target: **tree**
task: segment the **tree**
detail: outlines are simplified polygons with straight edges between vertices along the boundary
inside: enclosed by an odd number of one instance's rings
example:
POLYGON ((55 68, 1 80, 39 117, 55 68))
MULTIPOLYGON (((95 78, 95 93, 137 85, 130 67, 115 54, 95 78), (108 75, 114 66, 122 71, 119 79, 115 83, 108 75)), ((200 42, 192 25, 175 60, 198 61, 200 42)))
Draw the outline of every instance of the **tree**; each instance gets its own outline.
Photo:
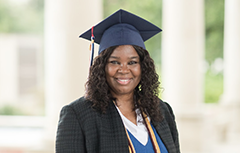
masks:
POLYGON ((205 23, 206 33, 205 46, 206 44, 205 51, 205 58, 210 64, 217 58, 223 58, 223 41, 224 21, 224 0, 205 0, 205 23))

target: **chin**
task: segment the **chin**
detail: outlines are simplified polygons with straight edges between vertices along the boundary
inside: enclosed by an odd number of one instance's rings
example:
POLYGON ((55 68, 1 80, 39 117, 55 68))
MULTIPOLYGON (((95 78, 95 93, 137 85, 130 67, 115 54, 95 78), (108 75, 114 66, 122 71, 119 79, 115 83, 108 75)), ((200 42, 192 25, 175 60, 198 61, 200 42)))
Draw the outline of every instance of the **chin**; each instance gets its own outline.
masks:
POLYGON ((124 95, 131 94, 135 91, 133 90, 129 90, 131 91, 127 90, 117 90, 117 92, 114 92, 119 95, 124 95))

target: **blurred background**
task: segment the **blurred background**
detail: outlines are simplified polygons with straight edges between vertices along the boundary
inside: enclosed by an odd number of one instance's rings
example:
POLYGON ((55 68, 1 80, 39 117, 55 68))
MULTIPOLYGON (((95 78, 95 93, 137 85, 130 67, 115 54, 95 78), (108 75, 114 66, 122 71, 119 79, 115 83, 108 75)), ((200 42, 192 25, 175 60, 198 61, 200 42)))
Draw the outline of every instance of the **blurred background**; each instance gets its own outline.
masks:
POLYGON ((179 131, 181 150, 185 153, 221 153, 225 152, 240 153, 240 147, 240 27, 240 0, 234 0, 149 0, 145 1, 137 0, 75 0, 71 1, 43 0, 0 0, 0 153, 47 153, 54 152, 54 147, 57 124, 59 117, 59 113, 62 107, 80 97, 84 95, 84 84, 87 80, 89 64, 89 41, 77 38, 80 34, 89 29, 103 19, 121 8, 138 15, 160 27, 163 31, 146 42, 146 47, 154 60, 161 84, 160 97, 171 105, 174 110, 179 131))

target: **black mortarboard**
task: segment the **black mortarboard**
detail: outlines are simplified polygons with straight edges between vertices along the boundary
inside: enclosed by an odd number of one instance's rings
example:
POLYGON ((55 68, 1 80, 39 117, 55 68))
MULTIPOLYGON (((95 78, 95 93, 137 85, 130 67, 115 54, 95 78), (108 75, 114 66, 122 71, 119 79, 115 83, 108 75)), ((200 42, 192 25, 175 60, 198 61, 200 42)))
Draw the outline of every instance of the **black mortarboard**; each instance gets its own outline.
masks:
POLYGON ((145 41, 152 37, 156 34, 162 31, 161 29, 149 22, 135 15, 124 10, 121 9, 111 15, 101 22, 78 37, 86 38, 84 39, 90 40, 94 37, 94 42, 98 43, 100 45, 99 48, 98 54, 99 54, 104 50, 110 47, 120 45, 134 45, 139 46, 145 49, 144 41, 145 41))

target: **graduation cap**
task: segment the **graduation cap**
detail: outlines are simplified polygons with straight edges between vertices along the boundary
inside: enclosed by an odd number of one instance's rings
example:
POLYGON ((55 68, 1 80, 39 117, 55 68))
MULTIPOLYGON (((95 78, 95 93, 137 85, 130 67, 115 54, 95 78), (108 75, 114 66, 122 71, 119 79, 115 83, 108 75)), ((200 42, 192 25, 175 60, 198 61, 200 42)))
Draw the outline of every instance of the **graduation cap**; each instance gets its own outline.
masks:
POLYGON ((144 41, 145 41, 152 37, 156 34, 162 31, 161 29, 149 22, 144 19, 124 10, 120 9, 87 31, 79 36, 88 40, 92 41, 92 49, 91 66, 92 64, 94 49, 94 42, 100 45, 99 48, 98 54, 99 54, 106 49, 113 46, 124 45, 134 45, 139 46, 145 49, 144 41))

